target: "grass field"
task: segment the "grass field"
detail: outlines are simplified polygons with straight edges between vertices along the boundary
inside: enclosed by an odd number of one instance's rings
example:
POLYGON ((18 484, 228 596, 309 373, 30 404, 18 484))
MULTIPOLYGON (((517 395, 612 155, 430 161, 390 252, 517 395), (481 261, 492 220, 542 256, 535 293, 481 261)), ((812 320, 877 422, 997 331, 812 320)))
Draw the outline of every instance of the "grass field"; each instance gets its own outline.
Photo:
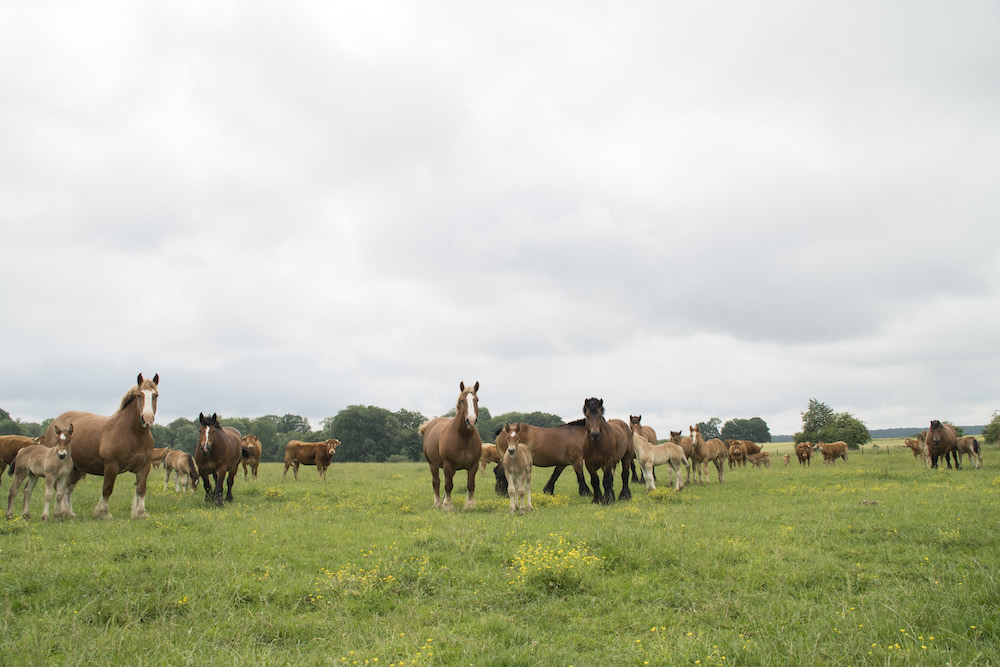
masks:
MULTIPOLYGON (((534 494, 535 513, 512 517, 492 488, 492 473, 480 477, 475 511, 433 512, 430 477, 425 464, 333 464, 324 484, 309 467, 282 481, 280 464, 264 464, 258 482, 236 481, 235 502, 220 510, 203 505, 204 492, 185 496, 162 490, 162 470, 152 473, 146 521, 128 520, 133 476, 120 476, 111 504, 112 522, 89 518, 102 486, 91 476, 76 489, 74 521, 40 524, 42 486, 36 488, 30 523, 17 519, 0 523, 1 664, 159 664, 528 665, 977 665, 1000 664, 1000 521, 1000 451, 986 450, 984 470, 927 471, 906 451, 881 444, 834 466, 782 467, 779 454, 792 446, 777 444, 773 471, 726 470, 726 483, 650 493, 633 483, 633 501, 598 507, 575 495, 575 482, 564 474, 553 498, 534 494)), ((550 470, 536 468, 533 488, 540 491, 550 470)), ((459 507, 465 496, 464 484, 455 489, 459 507)))

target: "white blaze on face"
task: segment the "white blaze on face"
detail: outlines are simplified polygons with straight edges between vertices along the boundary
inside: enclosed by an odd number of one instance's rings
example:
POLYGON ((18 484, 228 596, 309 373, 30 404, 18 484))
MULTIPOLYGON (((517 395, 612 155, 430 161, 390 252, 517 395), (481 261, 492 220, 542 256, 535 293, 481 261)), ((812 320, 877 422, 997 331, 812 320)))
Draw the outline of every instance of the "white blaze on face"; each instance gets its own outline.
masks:
POLYGON ((471 425, 475 425, 477 418, 475 410, 473 394, 470 392, 466 394, 467 408, 467 420, 471 425))
POLYGON ((153 406, 153 396, 154 392, 150 390, 142 390, 143 398, 142 421, 145 426, 150 426, 154 423, 155 415, 155 410, 153 406))

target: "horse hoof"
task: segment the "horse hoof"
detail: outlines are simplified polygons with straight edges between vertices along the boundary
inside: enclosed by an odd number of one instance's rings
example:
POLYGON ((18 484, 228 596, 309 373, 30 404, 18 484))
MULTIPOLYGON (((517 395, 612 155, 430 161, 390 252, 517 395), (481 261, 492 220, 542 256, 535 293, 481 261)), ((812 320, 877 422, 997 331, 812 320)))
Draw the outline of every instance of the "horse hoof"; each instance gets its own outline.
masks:
POLYGON ((150 518, 148 514, 144 511, 143 512, 138 514, 134 514, 130 517, 134 520, 146 520, 150 518))

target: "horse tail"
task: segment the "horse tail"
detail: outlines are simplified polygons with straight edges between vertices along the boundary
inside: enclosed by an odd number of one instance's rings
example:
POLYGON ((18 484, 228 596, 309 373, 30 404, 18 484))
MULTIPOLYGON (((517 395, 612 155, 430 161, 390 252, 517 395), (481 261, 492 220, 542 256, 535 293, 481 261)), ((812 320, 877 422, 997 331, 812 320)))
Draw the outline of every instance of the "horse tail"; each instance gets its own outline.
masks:
POLYGON ((977 455, 980 454, 980 446, 979 441, 975 438, 973 437, 972 439, 974 450, 977 455))
POLYGON ((420 424, 418 428, 418 435, 423 436, 430 422, 429 420, 420 424))
POLYGON ((190 469, 194 474, 197 470, 197 466, 194 457, 190 453, 186 453, 188 461, 188 465, 190 466, 190 469))
POLYGON ((680 461, 682 465, 686 468, 690 468, 690 463, 686 456, 682 452, 680 461))
POLYGON ((16 456, 15 459, 11 461, 10 466, 9 464, 8 474, 11 476, 15 475, 14 474, 15 470, 16 456))

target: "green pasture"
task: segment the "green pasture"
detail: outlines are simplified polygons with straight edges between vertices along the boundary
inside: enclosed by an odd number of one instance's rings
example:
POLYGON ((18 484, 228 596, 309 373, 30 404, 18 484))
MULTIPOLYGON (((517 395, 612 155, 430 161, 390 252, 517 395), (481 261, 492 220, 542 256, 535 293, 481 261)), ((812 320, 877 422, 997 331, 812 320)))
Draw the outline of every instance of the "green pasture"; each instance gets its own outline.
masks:
MULTIPOLYGON (((576 665, 1000 665, 1000 450, 989 448, 983 470, 927 471, 893 440, 832 466, 784 467, 780 457, 791 445, 771 445, 773 470, 726 469, 726 482, 671 491, 661 468, 661 488, 652 493, 633 483, 634 500, 602 507, 576 495, 572 472, 563 473, 554 498, 539 494, 551 470, 535 468, 535 513, 511 517, 507 499, 495 496, 491 472, 480 476, 475 510, 433 511, 430 477, 426 464, 333 464, 324 483, 306 466, 297 481, 281 478, 281 464, 263 464, 259 482, 236 480, 233 503, 219 510, 205 505, 203 491, 184 496, 162 488, 163 471, 151 473, 147 521, 128 520, 134 476, 120 476, 111 504, 114 521, 91 519, 101 488, 101 478, 87 477, 76 490, 74 521, 41 525, 42 485, 35 489, 31 520, 0 521, 0 665, 80 664, 177 665, 576 665)), ((456 505, 465 501, 464 478, 456 487, 456 505)))

